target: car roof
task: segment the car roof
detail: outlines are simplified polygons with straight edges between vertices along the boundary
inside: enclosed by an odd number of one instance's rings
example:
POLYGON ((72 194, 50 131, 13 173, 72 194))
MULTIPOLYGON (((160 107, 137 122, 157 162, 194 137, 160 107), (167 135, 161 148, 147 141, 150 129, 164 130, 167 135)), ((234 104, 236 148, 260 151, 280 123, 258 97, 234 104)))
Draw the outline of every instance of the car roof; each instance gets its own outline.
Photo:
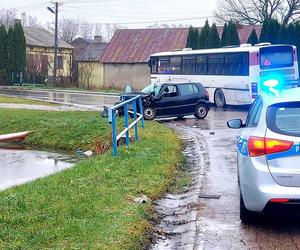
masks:
POLYGON ((294 102, 299 102, 300 100, 300 89, 299 87, 297 88, 291 88, 283 90, 281 90, 277 96, 273 93, 271 91, 269 92, 264 92, 260 95, 264 101, 267 106, 270 106, 277 103, 294 102))

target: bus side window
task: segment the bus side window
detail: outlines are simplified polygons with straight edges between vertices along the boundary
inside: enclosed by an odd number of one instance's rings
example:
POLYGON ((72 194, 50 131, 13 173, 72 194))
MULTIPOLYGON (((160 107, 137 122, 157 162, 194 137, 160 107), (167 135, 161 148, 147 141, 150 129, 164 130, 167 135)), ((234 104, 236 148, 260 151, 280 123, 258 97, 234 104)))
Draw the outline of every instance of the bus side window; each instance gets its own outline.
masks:
POLYGON ((197 55, 196 58, 196 72, 194 73, 201 75, 207 74, 207 56, 205 55, 197 55))
POLYGON ((180 74, 181 72, 181 61, 182 61, 181 57, 177 56, 175 57, 171 57, 170 60, 170 66, 171 72, 169 73, 176 74, 180 74))
POLYGON ((170 58, 168 57, 161 57, 163 58, 159 58, 158 63, 158 73, 165 74, 169 74, 170 72, 170 58))
POLYGON ((246 53, 227 53, 229 54, 225 54, 225 60, 224 71, 224 75, 238 76, 249 75, 249 61, 248 57, 246 53))
POLYGON ((194 74, 195 72, 196 61, 195 56, 183 56, 182 67, 182 74, 194 74))
POLYGON ((214 55, 210 55, 208 61, 208 74, 211 75, 223 75, 224 73, 224 57, 221 53, 220 55, 216 54, 214 55))

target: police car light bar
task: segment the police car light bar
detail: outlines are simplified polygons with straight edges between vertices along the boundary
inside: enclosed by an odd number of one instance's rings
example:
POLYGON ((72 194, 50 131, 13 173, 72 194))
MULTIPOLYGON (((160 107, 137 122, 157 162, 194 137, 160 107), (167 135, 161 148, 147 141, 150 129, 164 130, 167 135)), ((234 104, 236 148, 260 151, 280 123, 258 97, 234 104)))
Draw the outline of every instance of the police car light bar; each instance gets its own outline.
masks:
POLYGON ((263 82, 263 85, 270 88, 273 88, 279 85, 279 81, 275 79, 269 79, 271 80, 267 80, 263 82))

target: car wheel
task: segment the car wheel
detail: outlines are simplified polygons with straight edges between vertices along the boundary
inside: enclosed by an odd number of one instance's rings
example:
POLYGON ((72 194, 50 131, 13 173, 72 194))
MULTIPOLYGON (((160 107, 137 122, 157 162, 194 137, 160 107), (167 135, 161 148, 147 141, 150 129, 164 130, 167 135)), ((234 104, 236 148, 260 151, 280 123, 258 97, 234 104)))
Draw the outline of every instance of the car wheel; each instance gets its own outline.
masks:
POLYGON ((206 104, 201 104, 203 103, 199 104, 196 108, 196 110, 194 116, 198 119, 203 119, 207 116, 208 112, 208 108, 206 104))
POLYGON ((240 218, 242 222, 246 224, 250 224, 252 223, 254 219, 254 214, 255 216, 254 212, 250 211, 246 208, 241 194, 240 195, 240 218))
POLYGON ((223 91, 221 89, 217 89, 215 92, 214 97, 214 102, 217 107, 225 107, 226 105, 226 101, 223 91))
POLYGON ((143 112, 144 114, 145 121, 146 120, 153 120, 155 117, 155 110, 151 107, 145 107, 143 112))

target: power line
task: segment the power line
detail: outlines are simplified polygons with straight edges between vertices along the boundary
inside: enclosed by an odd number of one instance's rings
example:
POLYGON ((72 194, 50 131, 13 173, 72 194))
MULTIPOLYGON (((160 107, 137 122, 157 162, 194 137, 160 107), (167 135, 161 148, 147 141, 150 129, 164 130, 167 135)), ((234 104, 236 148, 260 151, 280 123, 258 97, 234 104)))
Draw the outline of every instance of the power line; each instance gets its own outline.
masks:
MULTIPOLYGON (((142 21, 128 22, 101 22, 98 24, 103 24, 120 25, 142 24, 159 23, 173 22, 180 21, 184 21, 197 20, 201 20, 215 17, 213 16, 201 16, 203 17, 198 17, 180 18, 173 19, 155 20, 142 21)), ((77 12, 66 10, 63 11, 66 12, 77 13, 77 12)), ((118 18, 117 16, 113 16, 116 17, 118 18)), ((119 18, 123 18, 121 17, 119 17, 119 18)), ((108 17, 110 17, 109 15, 108 17)))
POLYGON ((14 8, 17 9, 25 9, 35 7, 42 7, 46 4, 50 2, 48 1, 43 1, 45 2, 41 2, 33 4, 29 4, 16 7, 14 8))

